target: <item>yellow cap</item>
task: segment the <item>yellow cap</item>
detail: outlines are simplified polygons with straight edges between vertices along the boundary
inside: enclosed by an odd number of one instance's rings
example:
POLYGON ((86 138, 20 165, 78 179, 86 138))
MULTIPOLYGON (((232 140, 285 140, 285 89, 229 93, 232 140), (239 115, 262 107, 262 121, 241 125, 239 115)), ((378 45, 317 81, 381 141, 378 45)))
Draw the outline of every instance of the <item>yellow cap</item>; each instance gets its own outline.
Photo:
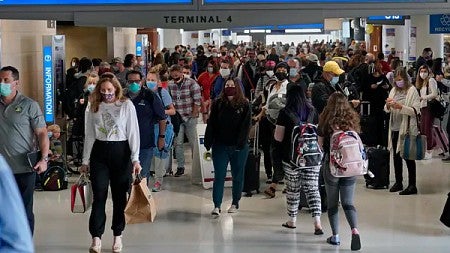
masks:
POLYGON ((338 64, 334 61, 327 61, 323 67, 323 71, 326 72, 331 72, 335 74, 336 75, 340 75, 345 72, 345 71, 340 68, 338 64))

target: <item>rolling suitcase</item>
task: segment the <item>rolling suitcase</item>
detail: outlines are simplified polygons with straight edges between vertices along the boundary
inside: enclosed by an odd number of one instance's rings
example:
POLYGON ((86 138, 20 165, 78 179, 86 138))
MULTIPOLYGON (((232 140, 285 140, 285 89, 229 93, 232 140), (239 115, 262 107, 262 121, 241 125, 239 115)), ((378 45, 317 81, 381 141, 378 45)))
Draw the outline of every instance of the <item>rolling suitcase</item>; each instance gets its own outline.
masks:
POLYGON ((360 137, 364 145, 371 146, 375 146, 377 143, 377 135, 372 133, 374 133, 378 130, 376 129, 377 125, 376 118, 372 117, 370 112, 371 108, 370 106, 370 102, 366 101, 362 101, 360 106, 360 120, 361 130, 360 137))
POLYGON ((449 141, 447 135, 442 129, 441 127, 437 125, 433 125, 432 134, 433 132, 433 137, 436 142, 436 146, 442 150, 442 152, 446 153, 450 150, 448 149, 449 145, 449 141))
POLYGON ((390 171, 390 152, 384 147, 379 146, 377 147, 371 147, 367 149, 367 154, 369 162, 368 167, 369 173, 366 175, 364 175, 366 183, 366 188, 381 189, 388 189, 390 183, 389 179, 390 171))
POLYGON ((251 197, 254 190, 257 193, 259 193, 260 183, 260 167, 261 153, 258 147, 259 127, 259 123, 256 123, 255 128, 255 135, 253 139, 253 144, 249 151, 245 167, 243 192, 246 192, 245 197, 251 197))

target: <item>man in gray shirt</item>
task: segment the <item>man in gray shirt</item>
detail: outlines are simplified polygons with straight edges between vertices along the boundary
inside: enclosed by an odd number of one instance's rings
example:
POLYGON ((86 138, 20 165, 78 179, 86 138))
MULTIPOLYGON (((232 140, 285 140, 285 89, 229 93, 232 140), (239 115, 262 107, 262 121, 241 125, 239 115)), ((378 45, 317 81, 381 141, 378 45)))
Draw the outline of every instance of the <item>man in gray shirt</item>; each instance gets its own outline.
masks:
POLYGON ((30 227, 33 233, 34 229, 33 197, 36 173, 40 174, 46 171, 47 167, 49 148, 49 141, 44 117, 38 103, 20 93, 17 89, 19 85, 19 73, 17 69, 11 66, 7 66, 0 69, 0 152, 5 158, 9 164, 15 177, 25 208, 30 227), (27 158, 27 154, 38 149, 41 151, 41 158, 36 164, 30 165, 27 158))

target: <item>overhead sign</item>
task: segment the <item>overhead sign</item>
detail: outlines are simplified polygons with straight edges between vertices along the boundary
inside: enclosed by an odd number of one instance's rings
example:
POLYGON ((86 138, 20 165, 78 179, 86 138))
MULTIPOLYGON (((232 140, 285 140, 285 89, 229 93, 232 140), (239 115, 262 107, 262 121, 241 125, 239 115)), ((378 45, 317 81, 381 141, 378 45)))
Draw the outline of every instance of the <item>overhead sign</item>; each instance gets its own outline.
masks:
POLYGON ((167 24, 213 24, 228 23, 232 23, 232 19, 233 20, 231 16, 225 17, 218 16, 198 15, 181 15, 179 16, 164 16, 164 22, 167 24))
MULTIPOLYGON (((260 4, 281 3, 390 3, 413 2, 423 2, 425 1, 417 0, 204 0, 202 1, 206 4, 218 4, 241 3, 253 3, 260 4)), ((443 1, 435 0, 431 1, 428 2, 441 2, 443 1)))
POLYGON ((376 24, 395 25, 404 25, 405 23, 405 18, 406 20, 407 16, 394 15, 392 16, 369 16, 367 19, 367 24, 376 24))
POLYGON ((123 4, 180 4, 191 4, 193 0, 72 0, 68 1, 54 0, 0 0, 0 5, 100 5, 123 4))
POLYGON ((54 121, 54 96, 53 65, 52 50, 52 46, 43 46, 43 67, 44 101, 44 111, 45 121, 53 123, 54 121))
POLYGON ((450 33, 450 14, 440 14, 436 15, 430 15, 430 34, 441 34, 450 33))

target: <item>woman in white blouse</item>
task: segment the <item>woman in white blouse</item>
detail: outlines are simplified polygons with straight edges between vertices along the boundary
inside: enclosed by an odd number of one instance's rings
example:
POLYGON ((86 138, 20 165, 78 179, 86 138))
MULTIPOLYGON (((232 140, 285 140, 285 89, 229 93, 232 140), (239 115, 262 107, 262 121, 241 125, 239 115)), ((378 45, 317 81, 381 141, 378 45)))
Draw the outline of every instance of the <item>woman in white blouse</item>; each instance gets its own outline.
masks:
POLYGON ((133 164, 133 172, 139 175, 141 168, 139 161, 139 151, 140 145, 139 130, 135 107, 131 101, 124 97, 120 83, 112 74, 102 76, 92 94, 92 98, 86 110, 85 123, 85 138, 83 156, 83 164, 80 170, 83 174, 90 171, 94 199, 88 227, 92 237, 92 243, 89 249, 90 253, 97 253, 101 251, 101 237, 104 232, 106 219, 105 206, 108 195, 108 187, 110 181, 113 204, 112 230, 114 235, 113 252, 122 252, 122 240, 121 236, 125 226, 124 210, 127 202, 127 194, 130 184, 130 159, 133 164))
POLYGON ((421 126, 420 128, 423 134, 427 135, 427 151, 424 159, 432 159, 432 151, 435 145, 432 132, 434 119, 427 104, 430 101, 438 97, 438 93, 437 82, 432 76, 431 70, 425 65, 424 65, 419 68, 417 73, 416 82, 416 87, 419 91, 420 95, 421 121, 421 126))

